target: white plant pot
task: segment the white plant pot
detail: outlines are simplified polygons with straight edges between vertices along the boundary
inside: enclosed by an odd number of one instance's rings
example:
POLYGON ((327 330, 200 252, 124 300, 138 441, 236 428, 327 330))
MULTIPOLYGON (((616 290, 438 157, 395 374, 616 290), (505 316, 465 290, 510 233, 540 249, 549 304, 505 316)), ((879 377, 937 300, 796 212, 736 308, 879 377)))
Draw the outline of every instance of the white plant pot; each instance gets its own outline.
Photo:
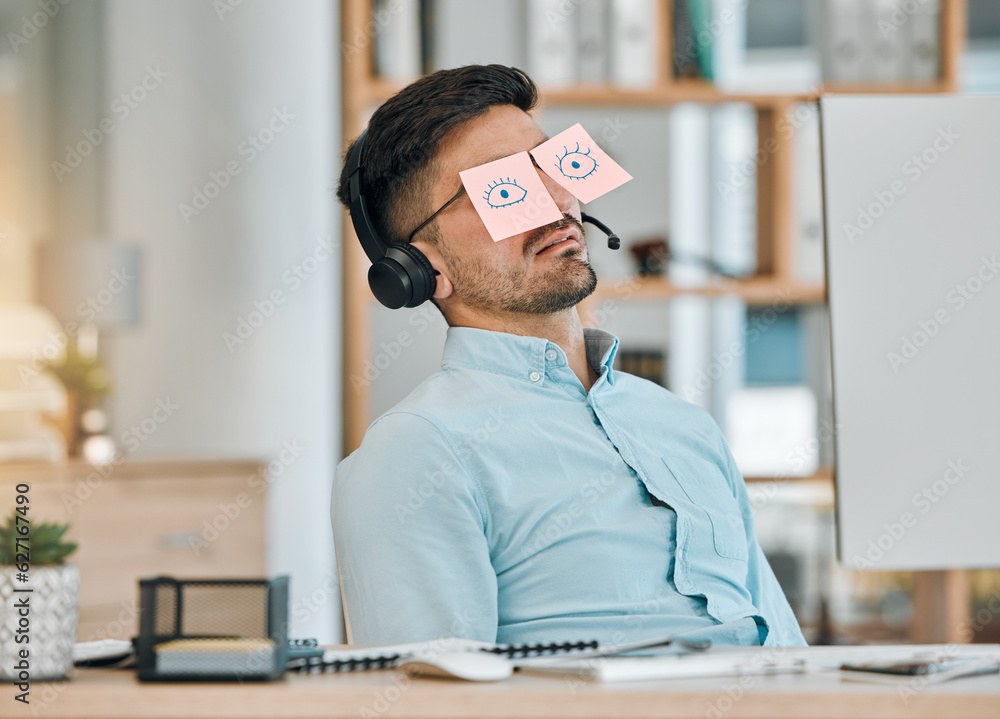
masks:
POLYGON ((76 564, 32 567, 28 572, 29 580, 26 584, 16 580, 17 570, 12 566, 0 566, 0 679, 8 681, 22 681, 15 667, 21 659, 19 652, 27 648, 30 681, 61 679, 66 677, 73 663, 72 652, 77 629, 79 591, 79 573, 76 564), (24 597, 28 597, 28 613, 24 617, 16 606, 24 597), (18 629, 23 627, 27 618, 27 631, 17 634, 18 629), (18 642, 16 638, 26 636, 28 640, 18 642), (30 592, 14 591, 31 588, 30 592))

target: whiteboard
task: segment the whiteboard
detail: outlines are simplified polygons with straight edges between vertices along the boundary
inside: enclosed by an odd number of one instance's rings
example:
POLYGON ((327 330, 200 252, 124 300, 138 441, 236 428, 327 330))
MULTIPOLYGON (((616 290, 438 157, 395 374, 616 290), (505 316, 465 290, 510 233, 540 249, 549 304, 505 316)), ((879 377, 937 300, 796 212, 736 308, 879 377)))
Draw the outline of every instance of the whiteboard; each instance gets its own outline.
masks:
POLYGON ((820 100, 826 258, 831 332, 835 429, 838 558, 851 569, 926 569, 1000 566, 1000 97, 922 96, 832 96, 820 100))

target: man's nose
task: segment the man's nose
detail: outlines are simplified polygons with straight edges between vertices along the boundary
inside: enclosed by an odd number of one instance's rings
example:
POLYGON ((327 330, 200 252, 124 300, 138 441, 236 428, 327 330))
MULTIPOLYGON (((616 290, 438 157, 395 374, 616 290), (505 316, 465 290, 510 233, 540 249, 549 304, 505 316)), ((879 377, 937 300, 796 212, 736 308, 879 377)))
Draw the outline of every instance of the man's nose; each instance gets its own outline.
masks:
POLYGON ((535 168, 543 183, 559 209, 565 214, 569 214, 575 217, 579 217, 578 206, 578 199, 570 192, 560 184, 553 179, 537 165, 535 161, 535 168))

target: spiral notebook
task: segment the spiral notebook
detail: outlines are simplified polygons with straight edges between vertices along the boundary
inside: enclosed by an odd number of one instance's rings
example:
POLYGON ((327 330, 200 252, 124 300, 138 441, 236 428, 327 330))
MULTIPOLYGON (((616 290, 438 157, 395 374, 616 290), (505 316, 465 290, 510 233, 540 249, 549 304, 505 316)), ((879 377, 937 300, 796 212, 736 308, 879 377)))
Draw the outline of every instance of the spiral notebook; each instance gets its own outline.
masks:
POLYGON ((575 658, 606 656, 635 650, 675 648, 681 651, 700 651, 710 646, 707 642, 689 642, 676 640, 672 637, 660 637, 624 644, 607 644, 602 646, 596 641, 557 642, 526 644, 496 644, 468 639, 450 638, 408 644, 360 647, 353 646, 328 648, 319 656, 295 658, 288 662, 288 670, 309 673, 353 671, 390 668, 410 659, 432 657, 443 652, 486 652, 499 655, 514 661, 537 657, 565 656, 575 658))

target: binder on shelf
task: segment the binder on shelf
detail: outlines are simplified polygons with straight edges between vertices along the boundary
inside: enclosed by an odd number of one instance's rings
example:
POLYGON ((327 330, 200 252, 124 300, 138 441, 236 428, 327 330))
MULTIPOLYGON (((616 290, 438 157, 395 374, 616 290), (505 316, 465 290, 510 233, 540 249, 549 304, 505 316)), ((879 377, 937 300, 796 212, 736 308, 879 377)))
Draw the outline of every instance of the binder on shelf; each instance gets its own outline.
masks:
POLYGON ((522 2, 470 2, 466 0, 435 0, 425 3, 425 16, 431 18, 431 44, 432 70, 452 68, 470 64, 484 64, 495 63, 524 68, 530 72, 531 68, 525 64, 525 20, 522 2))
POLYGON ((710 81, 714 81, 713 48, 714 40, 710 25, 711 23, 709 0, 687 0, 693 38, 693 43, 701 77, 710 81))
POLYGON ((400 84, 407 84, 420 76, 422 68, 421 34, 422 29, 420 0, 377 0, 375 6, 376 17, 384 17, 388 20, 381 25, 375 40, 375 70, 377 75, 400 84))
POLYGON ((578 79, 581 83, 597 84, 607 82, 609 78, 608 72, 609 58, 609 13, 608 0, 578 0, 576 14, 578 21, 577 35, 578 79))
POLYGON ((687 0, 675 0, 672 5, 672 63, 674 76, 680 78, 699 78, 701 75, 694 43, 694 35, 691 20, 691 16, 687 0))
POLYGON ((908 46, 907 35, 905 30, 906 16, 897 6, 898 0, 867 0, 863 32, 863 44, 868 46, 871 65, 869 75, 862 78, 881 84, 898 82, 906 77, 905 58, 908 46))
POLYGON ((815 474, 819 466, 819 452, 808 451, 817 437, 817 402, 812 390, 804 385, 748 387, 731 394, 726 409, 726 438, 733 456, 744 476, 760 476, 807 477, 815 474))
POLYGON ((710 410, 717 424, 725 431, 727 424, 726 408, 731 397, 741 390, 746 384, 745 347, 747 340, 747 306, 743 300, 735 296, 726 296, 713 299, 711 311, 711 365, 706 369, 702 382, 711 381, 710 392, 710 410))
POLYGON ((742 0, 710 0, 710 34, 713 39, 711 57, 712 69, 711 74, 714 84, 722 90, 735 91, 741 89, 743 73, 746 63, 747 37, 747 12, 748 4, 742 0))
POLYGON ((567 86, 575 82, 577 62, 577 38, 574 8, 561 0, 528 0, 527 8, 528 72, 540 87, 548 89, 567 86))
POLYGON ((818 463, 821 468, 833 466, 834 458, 833 446, 835 431, 832 402, 832 374, 829 324, 825 305, 804 305, 799 311, 803 342, 803 378, 805 385, 811 389, 816 399, 818 421, 816 439, 818 445, 818 463))
POLYGON ((796 116, 794 143, 795 179, 793 183, 794 223, 794 271, 798 280, 808 283, 820 283, 824 281, 825 265, 822 214, 822 198, 820 168, 820 143, 818 110, 814 104, 804 104, 792 110, 796 116))
POLYGON ((827 28, 821 35, 821 61, 824 80, 843 83, 855 83, 862 80, 863 47, 861 41, 862 7, 864 0, 823 0, 823 10, 821 14, 821 27, 827 28))
POLYGON ((666 363, 665 354, 662 349, 633 349, 624 347, 619 350, 616 358, 619 370, 626 373, 651 381, 663 387, 666 363))
POLYGON ((658 12, 656 0, 611 0, 611 74, 614 83, 623 88, 641 90, 653 86, 656 82, 658 35, 656 27, 658 12))
POLYGON ((909 33, 906 57, 908 64, 907 75, 915 81, 932 82, 940 80, 940 60, 941 50, 940 43, 941 29, 940 0, 924 0, 909 18, 906 29, 909 33))
MULTIPOLYGON (((680 257, 708 258, 711 252, 711 129, 710 125, 711 107, 696 103, 682 103, 671 107, 668 118, 668 143, 670 158, 668 180, 668 203, 669 211, 668 236, 671 254, 680 257)), ((693 287, 703 284, 710 279, 704 264, 671 260, 668 270, 670 282, 682 287, 693 287)))
MULTIPOLYGON (((711 143, 710 250, 712 260, 719 268, 736 275, 752 275, 756 267, 757 241, 757 113, 751 106, 740 103, 727 103, 712 109, 710 120, 711 143)), ((711 353, 710 364, 699 377, 700 386, 709 385, 709 407, 717 423, 725 429, 728 398, 745 384, 746 303, 736 297, 722 297, 712 300, 710 337, 711 353)))
POLYGON ((716 265, 734 275, 751 275, 756 267, 757 245, 757 152, 758 148, 757 113, 750 105, 739 103, 726 103, 712 109, 710 120, 711 141, 710 146, 711 189, 709 205, 710 213, 710 254, 716 265))
MULTIPOLYGON (((669 218, 668 233, 671 253, 683 257, 705 258, 710 256, 711 210, 710 206, 711 180, 710 168, 711 152, 710 108, 701 104, 683 103, 671 108, 668 119, 669 149, 672 159, 669 170, 668 195, 669 218)), ((711 361, 711 301, 704 297, 689 295, 675 298, 668 307, 669 347, 668 388, 683 399, 710 410, 711 400, 710 388, 703 388, 702 374, 708 372, 711 361)), ((669 281, 681 287, 697 287, 709 280, 709 273, 702 264, 671 261, 668 270, 669 281)))

